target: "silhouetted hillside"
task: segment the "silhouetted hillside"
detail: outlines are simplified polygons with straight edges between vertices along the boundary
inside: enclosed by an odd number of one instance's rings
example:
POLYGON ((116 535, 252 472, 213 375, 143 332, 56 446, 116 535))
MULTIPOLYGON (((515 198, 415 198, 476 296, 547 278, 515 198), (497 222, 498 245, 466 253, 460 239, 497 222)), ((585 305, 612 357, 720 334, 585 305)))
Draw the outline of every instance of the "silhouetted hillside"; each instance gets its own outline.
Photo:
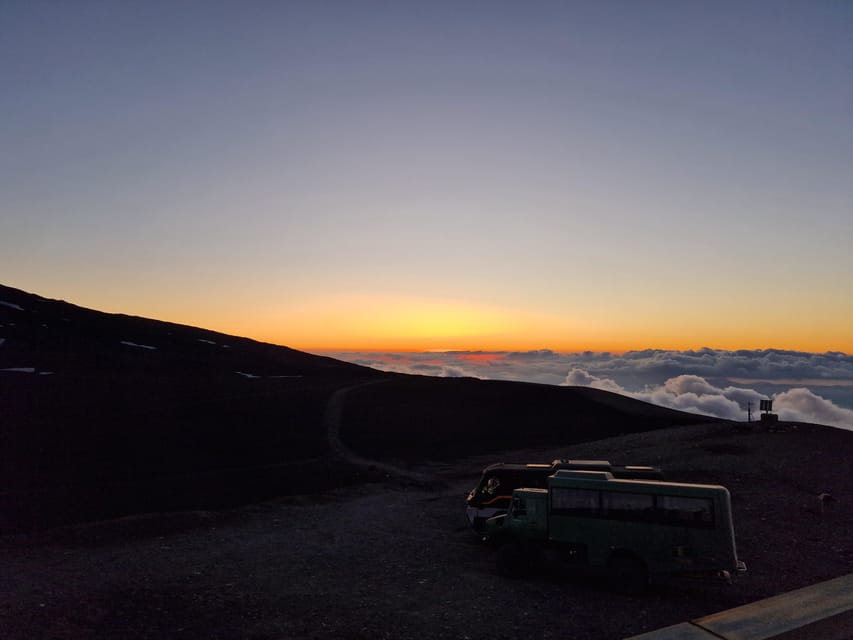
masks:
POLYGON ((675 411, 596 389, 515 382, 478 380, 469 378, 435 378, 415 376, 403 376, 353 390, 347 401, 342 431, 343 439, 359 451, 375 457, 392 456, 411 461, 452 458, 525 446, 580 442, 664 427, 718 421, 716 419, 675 411))
MULTIPOLYGON (((150 510, 189 502, 208 484, 228 503, 253 497, 256 487, 239 488, 245 478, 215 476, 199 481, 196 474, 240 467, 280 464, 320 458, 329 451, 321 422, 327 398, 340 385, 382 377, 381 372, 281 347, 186 326, 88 310, 60 301, 48 300, 7 287, 0 287, 0 438, 0 491, 8 513, 62 509, 61 519, 75 518, 75 508, 92 514, 133 511, 141 499, 150 510)), ((262 474, 257 481, 261 490, 275 480, 262 474)))
POLYGON ((669 410, 590 389, 389 374, 292 349, 186 326, 118 314, 105 314, 0 285, 0 527, 14 527, 85 519, 140 511, 231 504, 358 481, 367 473, 333 449, 325 416, 333 393, 348 388, 339 424, 341 442, 363 456, 411 460, 442 458, 542 444, 564 444, 663 427, 709 421, 704 417, 669 410))

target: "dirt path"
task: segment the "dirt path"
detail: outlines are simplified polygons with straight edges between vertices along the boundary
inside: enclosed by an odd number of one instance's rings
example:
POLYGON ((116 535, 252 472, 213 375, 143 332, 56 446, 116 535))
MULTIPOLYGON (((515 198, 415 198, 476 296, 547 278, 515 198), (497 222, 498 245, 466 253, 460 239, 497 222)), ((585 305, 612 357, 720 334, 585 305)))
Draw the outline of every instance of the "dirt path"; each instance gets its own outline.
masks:
POLYGON ((324 423, 330 448, 336 456, 352 465, 371 470, 379 470, 390 476, 400 477, 419 482, 427 482, 431 480, 430 476, 400 467, 387 462, 368 459, 348 448, 342 441, 340 436, 343 414, 343 408, 346 396, 352 391, 366 386, 385 382, 381 380, 377 380, 341 388, 335 391, 329 399, 326 406, 324 417, 324 423))

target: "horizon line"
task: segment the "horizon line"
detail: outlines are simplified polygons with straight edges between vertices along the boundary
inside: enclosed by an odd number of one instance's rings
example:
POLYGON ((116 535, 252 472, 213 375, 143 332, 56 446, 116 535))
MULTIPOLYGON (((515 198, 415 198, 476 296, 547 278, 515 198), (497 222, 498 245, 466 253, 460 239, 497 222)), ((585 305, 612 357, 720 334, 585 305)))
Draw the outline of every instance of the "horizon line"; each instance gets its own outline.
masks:
POLYGON ((825 355, 826 354, 837 354, 850 357, 853 353, 839 349, 831 349, 819 351, 794 348, 772 347, 740 347, 736 348, 712 347, 706 345, 701 347, 678 348, 672 347, 649 347, 622 349, 557 349, 544 347, 527 349, 486 348, 449 348, 445 349, 401 347, 373 347, 365 348, 343 347, 338 348, 322 347, 318 348, 295 346, 289 347, 302 351, 314 353, 409 353, 432 354, 479 354, 548 353, 572 355, 587 353, 622 355, 628 353, 649 351, 670 352, 693 352, 710 351, 734 353, 739 351, 752 352, 781 352, 825 355))

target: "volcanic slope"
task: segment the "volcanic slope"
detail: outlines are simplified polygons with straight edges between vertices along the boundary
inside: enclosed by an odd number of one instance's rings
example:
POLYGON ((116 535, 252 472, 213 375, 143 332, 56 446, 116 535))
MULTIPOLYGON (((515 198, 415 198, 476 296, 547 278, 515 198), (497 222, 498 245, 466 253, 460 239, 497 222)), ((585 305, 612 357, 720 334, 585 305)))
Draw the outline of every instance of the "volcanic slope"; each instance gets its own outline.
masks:
POLYGON ((28 528, 132 513, 187 508, 213 508, 375 479, 376 469, 362 463, 370 459, 410 462, 445 459, 518 447, 568 444, 628 433, 713 420, 706 417, 669 410, 592 389, 464 379, 436 378, 391 374, 283 347, 188 326, 91 310, 0 285, 0 529, 28 528), (331 443, 328 407, 333 396, 339 403, 335 425, 335 440, 359 456, 357 464, 331 443))

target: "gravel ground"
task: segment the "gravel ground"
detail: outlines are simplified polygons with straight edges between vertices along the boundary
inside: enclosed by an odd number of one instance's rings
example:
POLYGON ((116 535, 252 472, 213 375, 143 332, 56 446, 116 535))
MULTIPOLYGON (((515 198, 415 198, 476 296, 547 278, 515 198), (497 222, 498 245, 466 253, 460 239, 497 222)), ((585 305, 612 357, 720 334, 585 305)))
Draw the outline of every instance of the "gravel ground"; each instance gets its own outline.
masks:
POLYGON ((553 450, 524 451, 460 461, 419 465, 409 478, 389 476, 386 482, 347 488, 321 495, 283 498, 227 512, 193 512, 146 515, 0 539, 0 637, 8 639, 61 638, 337 638, 452 639, 471 638, 528 638, 617 639, 700 616, 853 572, 853 432, 805 425, 738 431, 727 425, 708 425, 645 433, 553 450), (485 465, 499 459, 549 462, 553 457, 604 458, 616 463, 661 465, 673 480, 717 482, 728 486, 732 493, 739 553, 751 570, 735 584, 681 580, 655 585, 646 595, 616 595, 594 580, 543 573, 524 580, 508 580, 495 575, 493 554, 466 525, 463 499, 485 465), (834 500, 821 511, 817 495, 830 492, 834 500))

